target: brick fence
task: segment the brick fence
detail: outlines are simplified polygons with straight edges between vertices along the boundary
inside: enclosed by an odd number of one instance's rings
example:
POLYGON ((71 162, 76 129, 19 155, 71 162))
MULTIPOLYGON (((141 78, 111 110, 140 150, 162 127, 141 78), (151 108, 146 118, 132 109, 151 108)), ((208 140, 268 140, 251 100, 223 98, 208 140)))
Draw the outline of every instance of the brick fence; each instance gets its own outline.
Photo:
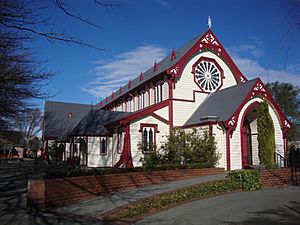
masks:
POLYGON ((290 168, 280 168, 282 169, 278 169, 262 170, 260 174, 260 175, 262 183, 262 187, 264 188, 275 187, 279 186, 292 185, 293 184, 292 179, 292 173, 290 168))
POLYGON ((114 174, 94 176, 85 176, 59 179, 39 180, 29 180, 28 184, 27 203, 28 207, 38 209, 59 207, 77 202, 83 200, 89 199, 105 193, 115 192, 149 185, 156 184, 178 180, 180 179, 224 173, 224 168, 207 168, 203 169, 188 169, 176 170, 156 171, 114 174))

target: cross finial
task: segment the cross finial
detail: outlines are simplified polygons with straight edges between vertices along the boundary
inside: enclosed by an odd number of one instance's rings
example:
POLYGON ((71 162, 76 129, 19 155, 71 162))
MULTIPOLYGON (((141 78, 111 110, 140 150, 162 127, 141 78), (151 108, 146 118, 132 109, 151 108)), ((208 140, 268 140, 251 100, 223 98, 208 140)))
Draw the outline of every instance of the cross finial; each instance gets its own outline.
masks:
POLYGON ((212 25, 212 21, 209 15, 208 20, 208 28, 211 29, 212 25))

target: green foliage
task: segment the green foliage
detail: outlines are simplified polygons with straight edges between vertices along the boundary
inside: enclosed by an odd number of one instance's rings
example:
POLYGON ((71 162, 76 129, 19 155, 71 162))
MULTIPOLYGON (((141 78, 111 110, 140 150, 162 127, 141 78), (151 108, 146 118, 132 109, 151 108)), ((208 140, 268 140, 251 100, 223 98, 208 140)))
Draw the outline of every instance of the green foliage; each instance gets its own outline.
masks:
MULTIPOLYGON (((173 164, 177 165, 182 164, 206 164, 207 167, 212 167, 216 166, 220 157, 216 150, 216 144, 214 136, 210 136, 206 130, 193 129, 189 132, 179 128, 174 128, 172 135, 168 136, 166 141, 162 145, 160 150, 157 150, 147 153, 140 159, 144 166, 149 168, 156 165, 167 164, 173 164)), ((138 147, 141 152, 142 146, 139 142, 138 147)))
POLYGON ((296 148, 295 145, 291 145, 289 149, 288 161, 291 166, 293 166, 300 167, 300 148, 296 148))
POLYGON ((277 103, 283 111, 293 123, 294 127, 295 128, 290 131, 289 131, 287 135, 287 139, 291 141, 293 140, 297 140, 300 136, 300 97, 296 97, 300 95, 300 89, 299 87, 289 83, 282 83, 276 82, 274 83, 268 83, 266 86, 267 88, 270 92, 277 103))
POLYGON ((234 182, 238 183, 240 188, 244 190, 251 191, 257 190, 261 188, 261 183, 259 173, 255 170, 232 170, 234 171, 230 171, 227 175, 227 179, 228 178, 233 182, 234 182))
MULTIPOLYGON (((230 192, 243 189, 244 190, 248 190, 248 185, 242 185, 243 180, 235 181, 233 178, 228 180, 218 181, 217 182, 201 184, 194 186, 189 187, 166 193, 156 196, 150 198, 130 205, 121 209, 121 210, 114 212, 108 216, 107 216, 106 220, 123 220, 125 221, 135 216, 139 216, 157 210, 168 207, 175 204, 182 203, 189 200, 196 199, 200 197, 208 196, 217 194, 222 193, 230 192)), ((257 177, 254 174, 253 177, 257 177)), ((249 180, 248 178, 244 180, 249 180)), ((254 189, 256 190, 260 188, 254 189)))
POLYGON ((269 113, 268 105, 266 101, 264 100, 261 104, 260 102, 259 110, 259 114, 257 119, 258 143, 259 155, 260 163, 266 166, 266 168, 273 168, 274 164, 275 144, 274 127, 272 119, 269 113))

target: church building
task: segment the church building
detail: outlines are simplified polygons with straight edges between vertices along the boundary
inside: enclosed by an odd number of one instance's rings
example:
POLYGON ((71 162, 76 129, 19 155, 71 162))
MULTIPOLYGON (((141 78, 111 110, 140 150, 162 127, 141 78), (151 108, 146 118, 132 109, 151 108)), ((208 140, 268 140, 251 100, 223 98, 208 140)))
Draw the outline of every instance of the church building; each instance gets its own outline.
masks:
POLYGON ((286 152, 286 132, 291 128, 291 124, 274 100, 262 81, 258 78, 250 80, 241 72, 210 28, 205 33, 198 36, 176 50, 172 50, 171 54, 159 62, 155 62, 153 66, 109 95, 98 104, 93 106, 79 104, 45 101, 45 111, 43 137, 46 149, 55 144, 61 151, 61 159, 65 160, 77 157, 81 165, 89 167, 132 167, 141 166, 140 158, 150 150, 146 147, 155 144, 158 149, 175 127, 186 129, 194 128, 198 129, 207 128, 214 134, 217 145, 217 150, 221 156, 217 167, 223 167, 228 170, 240 169, 248 165, 259 165, 258 155, 257 122, 259 104, 266 99, 275 129, 275 153, 285 158, 286 152), (143 143, 143 151, 138 150, 137 143, 143 143))

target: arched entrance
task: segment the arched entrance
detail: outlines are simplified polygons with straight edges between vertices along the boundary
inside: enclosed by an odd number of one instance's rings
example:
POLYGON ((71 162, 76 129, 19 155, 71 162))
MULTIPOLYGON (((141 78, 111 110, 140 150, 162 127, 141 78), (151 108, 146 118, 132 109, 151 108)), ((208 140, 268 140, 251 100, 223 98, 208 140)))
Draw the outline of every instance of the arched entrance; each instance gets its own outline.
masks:
POLYGON ((80 165, 86 165, 87 155, 87 145, 86 141, 82 138, 78 138, 80 139, 77 139, 76 143, 80 144, 79 145, 79 161, 80 165))
POLYGON ((257 119, 259 112, 259 103, 257 102, 253 102, 245 111, 245 113, 242 119, 241 130, 241 148, 242 168, 244 168, 248 165, 255 165, 254 161, 258 163, 258 151, 257 130, 257 119))

